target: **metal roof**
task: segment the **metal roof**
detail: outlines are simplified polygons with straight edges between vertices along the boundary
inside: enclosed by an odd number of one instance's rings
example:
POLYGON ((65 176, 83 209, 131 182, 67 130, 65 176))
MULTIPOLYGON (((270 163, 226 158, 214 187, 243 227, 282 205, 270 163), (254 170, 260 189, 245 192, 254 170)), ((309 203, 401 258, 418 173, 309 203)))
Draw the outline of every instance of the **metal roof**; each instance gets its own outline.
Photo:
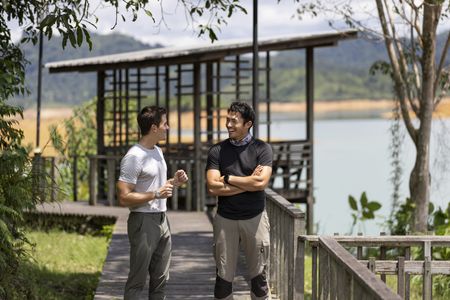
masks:
MULTIPOLYGON (((109 55, 47 63, 45 66, 51 73, 77 71, 84 72, 111 69, 137 67, 142 67, 200 62, 220 60, 227 56, 234 55, 239 55, 252 52, 252 39, 245 40, 233 40, 221 41, 205 46, 171 47, 157 48, 146 50, 109 55)), ((260 39, 258 43, 259 51, 263 52, 268 51, 275 51, 313 47, 331 46, 336 45, 339 40, 356 38, 357 34, 357 30, 348 30, 337 32, 327 32, 301 35, 276 37, 274 38, 260 39)))

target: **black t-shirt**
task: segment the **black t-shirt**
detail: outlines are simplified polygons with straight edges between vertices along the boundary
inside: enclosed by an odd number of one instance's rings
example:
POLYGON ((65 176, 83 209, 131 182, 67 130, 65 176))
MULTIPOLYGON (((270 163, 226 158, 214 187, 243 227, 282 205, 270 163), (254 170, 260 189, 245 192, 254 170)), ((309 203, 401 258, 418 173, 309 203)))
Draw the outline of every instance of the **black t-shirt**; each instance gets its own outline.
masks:
MULTIPOLYGON (((219 170, 221 175, 250 176, 258 165, 267 166, 272 166, 273 155, 271 146, 263 141, 253 138, 247 145, 241 146, 236 146, 230 143, 229 139, 216 144, 209 150, 206 170, 213 169, 219 170)), ((235 220, 243 220, 253 218, 262 212, 265 207, 265 191, 257 191, 255 192, 245 192, 231 196, 218 196, 218 208, 217 213, 222 217, 235 220)))

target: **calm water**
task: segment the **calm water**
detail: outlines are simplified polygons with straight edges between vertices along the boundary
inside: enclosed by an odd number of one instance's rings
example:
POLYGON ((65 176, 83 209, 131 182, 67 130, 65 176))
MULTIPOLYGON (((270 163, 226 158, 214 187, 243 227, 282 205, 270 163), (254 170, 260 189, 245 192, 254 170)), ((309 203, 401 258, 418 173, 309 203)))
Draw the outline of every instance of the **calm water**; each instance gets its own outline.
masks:
MULTIPOLYGON (((379 217, 376 221, 365 224, 365 228, 360 228, 367 234, 376 234, 384 230, 382 226, 390 212, 392 187, 389 180, 392 169, 389 151, 390 136, 389 129, 392 121, 379 119, 358 120, 320 120, 315 122, 315 195, 316 199, 315 212, 315 221, 319 223, 319 233, 348 233, 351 225, 351 214, 348 203, 348 195, 352 195, 358 198, 364 190, 370 200, 376 200, 384 205, 378 213, 379 217)), ((433 177, 432 192, 432 201, 436 204, 446 207, 450 199, 450 119, 434 121, 431 151, 431 165, 433 177)), ((285 139, 300 139, 305 137, 305 126, 304 121, 279 121, 272 125, 272 136, 285 139)), ((402 198, 408 196, 408 186, 409 174, 413 166, 415 151, 409 137, 405 135, 402 150, 403 155, 402 164, 404 174, 401 188, 402 198)), ((261 126, 260 135, 265 136, 265 128, 261 126)))

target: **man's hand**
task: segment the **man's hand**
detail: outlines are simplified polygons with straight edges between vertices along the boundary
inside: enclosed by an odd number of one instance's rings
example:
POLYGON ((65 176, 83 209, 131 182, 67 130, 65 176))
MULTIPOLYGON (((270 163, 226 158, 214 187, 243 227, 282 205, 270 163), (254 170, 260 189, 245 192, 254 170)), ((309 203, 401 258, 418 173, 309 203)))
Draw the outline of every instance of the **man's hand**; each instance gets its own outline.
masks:
POLYGON ((263 171, 263 166, 259 165, 255 168, 255 169, 252 174, 252 176, 257 176, 261 175, 262 169, 263 171))
MULTIPOLYGON (((240 176, 230 175, 228 179, 229 184, 237 187, 246 191, 254 192, 255 191, 260 191, 264 190, 267 186, 269 182, 272 171, 272 167, 266 166, 258 165, 250 176, 240 176)), ((223 176, 220 180, 223 181, 223 176)))
POLYGON ((188 177, 185 171, 180 169, 181 170, 177 170, 174 175, 173 180, 172 182, 174 186, 180 186, 188 181, 188 177))
POLYGON ((169 181, 167 181, 159 190, 158 188, 159 198, 167 198, 172 196, 173 188, 173 184, 169 181))

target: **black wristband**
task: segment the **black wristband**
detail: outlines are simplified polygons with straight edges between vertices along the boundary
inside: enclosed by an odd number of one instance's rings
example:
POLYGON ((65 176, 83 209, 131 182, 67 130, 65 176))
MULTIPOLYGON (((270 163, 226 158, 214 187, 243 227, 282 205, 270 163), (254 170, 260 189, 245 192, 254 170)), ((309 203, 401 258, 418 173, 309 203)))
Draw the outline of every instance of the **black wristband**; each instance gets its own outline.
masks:
POLYGON ((227 174, 228 175, 224 175, 224 182, 227 184, 229 184, 229 175, 227 174))

